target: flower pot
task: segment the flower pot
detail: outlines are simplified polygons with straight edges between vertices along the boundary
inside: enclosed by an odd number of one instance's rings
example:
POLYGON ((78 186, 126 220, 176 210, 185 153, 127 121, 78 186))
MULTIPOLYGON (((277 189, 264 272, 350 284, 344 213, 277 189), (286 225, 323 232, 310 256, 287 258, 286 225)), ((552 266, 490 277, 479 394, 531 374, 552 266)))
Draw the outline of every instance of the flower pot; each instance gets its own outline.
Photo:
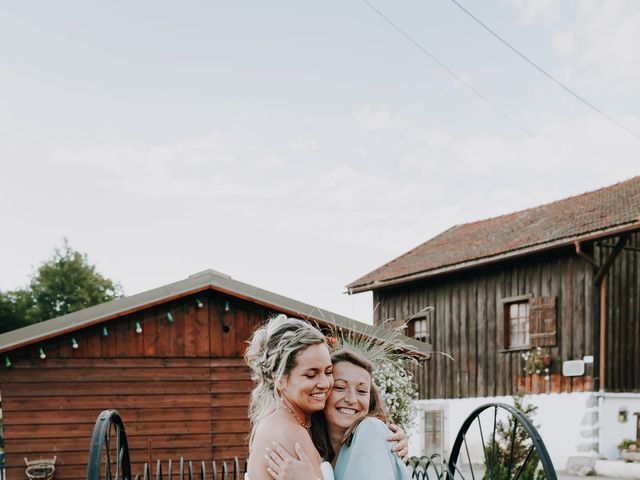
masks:
POLYGON ((640 451, 636 451, 622 450, 620 454, 621 459, 627 462, 640 462, 640 451))

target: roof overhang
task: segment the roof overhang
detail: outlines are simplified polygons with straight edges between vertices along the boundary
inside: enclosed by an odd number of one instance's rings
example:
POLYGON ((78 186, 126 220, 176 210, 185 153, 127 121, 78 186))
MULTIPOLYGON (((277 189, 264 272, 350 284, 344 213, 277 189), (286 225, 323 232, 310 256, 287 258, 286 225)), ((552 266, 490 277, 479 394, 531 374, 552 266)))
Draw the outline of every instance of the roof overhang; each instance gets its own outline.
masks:
MULTIPOLYGON (((0 335, 0 353, 7 352, 41 342, 148 308, 200 292, 212 290, 240 299, 292 316, 314 322, 321 325, 354 331, 367 337, 382 340, 388 337, 388 330, 369 325, 341 315, 235 280, 228 276, 212 270, 205 270, 186 279, 138 294, 118 299, 66 315, 8 332, 0 335)), ((427 359, 431 352, 431 345, 406 337, 401 338, 408 354, 427 359)))
POLYGON ((527 247, 498 254, 440 267, 393 278, 387 280, 375 281, 364 284, 347 287, 347 293, 352 294, 382 289, 422 280, 448 273, 472 269, 478 267, 514 259, 535 253, 539 253, 555 249, 571 246, 578 242, 585 242, 618 235, 618 234, 640 230, 640 221, 634 222, 609 228, 568 237, 557 239, 553 241, 531 245, 527 247))

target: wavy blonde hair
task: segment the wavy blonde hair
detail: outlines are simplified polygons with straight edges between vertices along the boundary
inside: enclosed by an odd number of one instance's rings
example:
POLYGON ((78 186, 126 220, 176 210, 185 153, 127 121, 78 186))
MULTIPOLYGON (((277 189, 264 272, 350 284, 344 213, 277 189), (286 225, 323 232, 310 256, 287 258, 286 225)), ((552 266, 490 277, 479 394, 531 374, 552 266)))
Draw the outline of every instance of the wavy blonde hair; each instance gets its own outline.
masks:
POLYGON ((269 319, 267 323, 255 331, 250 341, 244 357, 247 364, 251 369, 251 376, 256 385, 252 391, 249 409, 249 417, 251 425, 249 440, 250 449, 252 443, 256 427, 263 418, 276 410, 281 404, 282 400, 277 386, 280 382, 296 365, 298 354, 311 345, 320 344, 326 344, 325 336, 316 328, 307 322, 281 314, 269 319))

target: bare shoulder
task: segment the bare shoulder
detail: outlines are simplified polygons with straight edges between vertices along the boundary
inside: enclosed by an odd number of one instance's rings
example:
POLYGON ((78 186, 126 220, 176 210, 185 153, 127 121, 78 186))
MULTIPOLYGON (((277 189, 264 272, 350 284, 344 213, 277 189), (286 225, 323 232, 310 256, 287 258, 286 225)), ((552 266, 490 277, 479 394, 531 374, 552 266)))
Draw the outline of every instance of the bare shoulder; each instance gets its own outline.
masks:
POLYGON ((256 429, 251 447, 249 462, 249 472, 251 480, 267 479, 271 479, 266 470, 266 463, 264 459, 264 455, 267 447, 272 449, 274 442, 280 444, 291 456, 295 456, 295 443, 299 443, 309 458, 316 464, 319 473, 319 468, 320 458, 307 431, 301 426, 287 417, 276 414, 262 420, 256 429))
POLYGON ((287 416, 275 415, 263 420, 256 430, 253 443, 252 450, 264 451, 265 447, 271 447, 274 442, 278 443, 288 451, 293 456, 295 443, 299 443, 305 450, 305 451, 312 459, 318 456, 309 434, 304 428, 287 416), (308 446, 310 452, 307 452, 308 446))

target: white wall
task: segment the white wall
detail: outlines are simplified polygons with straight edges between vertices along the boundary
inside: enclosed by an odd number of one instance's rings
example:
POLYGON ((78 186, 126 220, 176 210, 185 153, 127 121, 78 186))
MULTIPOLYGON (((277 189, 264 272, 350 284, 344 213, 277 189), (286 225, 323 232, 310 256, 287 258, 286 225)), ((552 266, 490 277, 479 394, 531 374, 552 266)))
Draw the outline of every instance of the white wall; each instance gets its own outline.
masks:
POLYGON ((640 411, 640 394, 626 393, 605 393, 603 394, 598 394, 599 404, 599 426, 600 430, 599 441, 599 451, 609 459, 615 459, 619 457, 617 446, 623 439, 636 439, 636 418, 633 414, 640 411), (628 413, 627 421, 623 423, 618 422, 618 414, 621 409, 626 409, 628 413))
MULTIPOLYGON (((585 455, 589 452, 579 452, 579 445, 584 445, 590 442, 597 442, 597 437, 589 438, 591 428, 597 436, 597 423, 592 427, 584 420, 591 417, 591 413, 597 411, 597 404, 593 393, 567 393, 561 394, 527 395, 524 403, 532 403, 538 407, 534 422, 548 450, 556 470, 564 470, 569 456, 585 455)), ((463 422, 474 409, 481 405, 492 402, 500 402, 513 405, 512 397, 485 397, 449 400, 419 400, 418 426, 410 434, 410 455, 425 455, 424 448, 423 421, 424 409, 442 408, 444 412, 444 441, 445 457, 448 458, 456 436, 463 422)), ((475 445, 469 445, 472 462, 482 462, 483 453, 478 441, 475 445)), ((490 433, 493 429, 492 419, 488 421, 486 416, 483 421, 483 430, 490 433)))

